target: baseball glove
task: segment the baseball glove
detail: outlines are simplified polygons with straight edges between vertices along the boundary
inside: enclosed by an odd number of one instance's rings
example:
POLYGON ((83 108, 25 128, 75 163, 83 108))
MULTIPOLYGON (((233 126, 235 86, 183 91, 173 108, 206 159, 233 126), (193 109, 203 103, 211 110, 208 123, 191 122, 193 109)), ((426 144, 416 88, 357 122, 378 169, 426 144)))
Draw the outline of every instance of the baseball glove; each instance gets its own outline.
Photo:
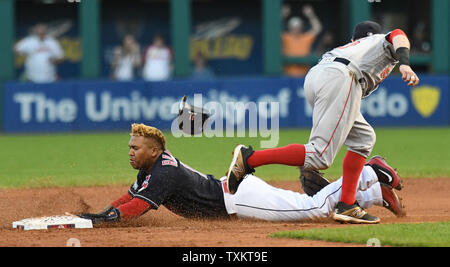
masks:
POLYGON ((211 116, 208 110, 204 109, 200 107, 193 106, 187 103, 186 104, 187 96, 184 96, 180 102, 178 116, 178 125, 179 129, 188 134, 193 135, 199 134, 203 132, 204 128, 209 117, 211 116))
POLYGON ((331 183, 323 176, 323 174, 315 170, 305 170, 304 168, 300 167, 300 177, 299 177, 302 187, 303 191, 309 196, 313 196, 323 188, 329 184, 331 183))

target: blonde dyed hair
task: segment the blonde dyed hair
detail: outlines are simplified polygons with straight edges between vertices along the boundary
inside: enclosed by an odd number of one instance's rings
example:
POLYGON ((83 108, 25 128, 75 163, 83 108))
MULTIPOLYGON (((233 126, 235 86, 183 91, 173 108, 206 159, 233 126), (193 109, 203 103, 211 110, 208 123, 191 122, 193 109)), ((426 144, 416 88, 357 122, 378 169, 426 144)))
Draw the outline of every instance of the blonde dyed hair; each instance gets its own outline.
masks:
POLYGON ((166 139, 162 132, 158 129, 154 127, 148 126, 144 124, 139 124, 135 123, 133 124, 132 125, 132 130, 130 134, 130 136, 141 136, 154 139, 156 141, 160 144, 163 150, 167 149, 166 148, 166 139))

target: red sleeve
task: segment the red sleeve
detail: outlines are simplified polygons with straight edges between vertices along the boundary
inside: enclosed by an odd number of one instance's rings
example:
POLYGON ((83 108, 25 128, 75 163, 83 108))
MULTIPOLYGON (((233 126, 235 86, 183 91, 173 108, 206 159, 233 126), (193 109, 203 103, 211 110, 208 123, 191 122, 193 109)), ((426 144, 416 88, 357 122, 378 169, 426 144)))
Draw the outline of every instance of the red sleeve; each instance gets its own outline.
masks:
POLYGON ((125 194, 115 201, 110 204, 112 207, 116 208, 123 204, 124 204, 132 200, 134 198, 128 193, 125 194))
POLYGON ((387 39, 392 45, 394 37, 398 36, 399 35, 404 35, 406 37, 408 36, 400 29, 396 29, 394 30, 390 33, 388 34, 387 39))
POLYGON ((138 217, 148 211, 152 207, 147 202, 141 199, 137 198, 133 198, 132 200, 126 203, 119 206, 118 208, 121 212, 123 218, 127 219, 134 218, 138 217))

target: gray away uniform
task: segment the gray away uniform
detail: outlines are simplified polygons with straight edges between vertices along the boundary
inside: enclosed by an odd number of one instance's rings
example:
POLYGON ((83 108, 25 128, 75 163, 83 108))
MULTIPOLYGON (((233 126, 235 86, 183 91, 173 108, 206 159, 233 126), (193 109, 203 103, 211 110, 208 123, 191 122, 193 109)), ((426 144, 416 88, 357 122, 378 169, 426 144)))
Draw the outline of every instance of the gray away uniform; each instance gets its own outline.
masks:
POLYGON ((313 110, 313 124, 309 141, 305 146, 306 151, 305 168, 318 170, 326 169, 330 166, 341 147, 344 143, 349 150, 359 154, 366 158, 370 156, 376 140, 375 132, 362 115, 360 110, 361 100, 371 94, 390 73, 398 62, 398 59, 393 46, 384 34, 375 34, 338 48, 324 54, 320 62, 309 71, 305 78, 304 88, 306 97, 313 110))

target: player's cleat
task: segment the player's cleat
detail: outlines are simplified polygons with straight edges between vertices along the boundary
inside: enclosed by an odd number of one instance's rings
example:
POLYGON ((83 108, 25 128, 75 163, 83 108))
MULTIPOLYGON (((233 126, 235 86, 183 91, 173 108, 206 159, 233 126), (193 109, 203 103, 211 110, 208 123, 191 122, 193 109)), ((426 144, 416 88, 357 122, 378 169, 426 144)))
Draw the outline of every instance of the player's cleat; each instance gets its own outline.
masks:
POLYGON ((384 207, 388 209, 397 216, 400 217, 407 215, 406 214, 405 210, 404 212, 404 207, 400 199, 391 187, 383 184, 381 184, 381 189, 383 200, 383 207, 384 207))
POLYGON ((234 150, 233 155, 233 159, 230 165, 229 169, 227 173, 227 181, 228 189, 231 194, 235 193, 240 183, 243 179, 245 175, 255 172, 255 170, 248 165, 247 160, 254 152, 251 146, 247 147, 243 145, 238 145, 234 150))
POLYGON ((368 165, 372 167, 376 173, 378 177, 378 179, 380 183, 396 189, 401 190, 403 186, 400 177, 394 168, 387 164, 386 160, 383 157, 379 156, 373 156, 366 165, 368 165))
POLYGON ((355 204, 349 206, 343 202, 339 202, 336 207, 335 211, 333 215, 333 219, 339 222, 343 223, 366 224, 376 224, 380 222, 379 218, 371 215, 355 203, 355 204))

